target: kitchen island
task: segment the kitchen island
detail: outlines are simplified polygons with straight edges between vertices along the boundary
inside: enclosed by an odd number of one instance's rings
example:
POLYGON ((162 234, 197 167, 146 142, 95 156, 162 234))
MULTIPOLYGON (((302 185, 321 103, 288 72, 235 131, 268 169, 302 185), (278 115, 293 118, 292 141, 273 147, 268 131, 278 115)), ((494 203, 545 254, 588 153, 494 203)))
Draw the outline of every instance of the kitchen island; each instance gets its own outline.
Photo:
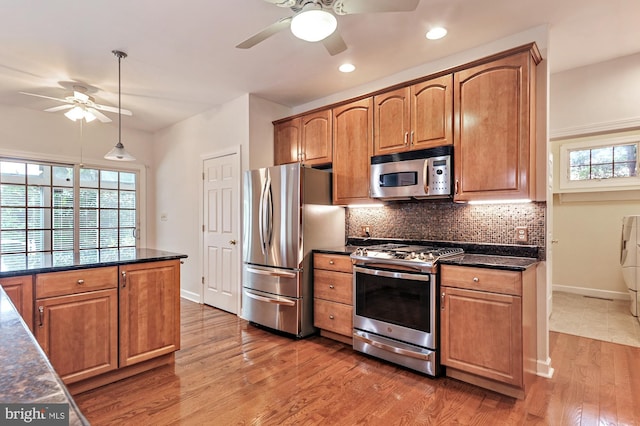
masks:
POLYGON ((151 249, 123 249, 98 251, 61 258, 49 255, 30 256, 21 261, 4 262, 0 275, 0 286, 5 287, 9 296, 62 381, 73 395, 174 361, 174 352, 180 349, 180 262, 186 255, 151 249))

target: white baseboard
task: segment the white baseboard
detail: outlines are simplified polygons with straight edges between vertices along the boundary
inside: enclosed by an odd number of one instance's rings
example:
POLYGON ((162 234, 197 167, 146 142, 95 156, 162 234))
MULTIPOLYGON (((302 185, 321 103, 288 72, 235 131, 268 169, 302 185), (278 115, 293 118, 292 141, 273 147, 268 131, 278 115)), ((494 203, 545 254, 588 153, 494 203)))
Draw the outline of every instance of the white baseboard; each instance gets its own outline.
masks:
POLYGON ((548 378, 552 378, 554 371, 554 370, 551 366, 551 360, 552 359, 548 358, 544 361, 540 360, 537 361, 537 375, 541 377, 548 378))
POLYGON ((559 285, 554 284, 552 287, 553 291, 569 293, 592 297, 607 299, 622 300, 629 300, 629 292, 621 292, 579 287, 559 285))
POLYGON ((180 297, 191 301, 197 303, 202 303, 200 299, 201 299, 200 294, 188 291, 184 289, 180 289, 180 297))

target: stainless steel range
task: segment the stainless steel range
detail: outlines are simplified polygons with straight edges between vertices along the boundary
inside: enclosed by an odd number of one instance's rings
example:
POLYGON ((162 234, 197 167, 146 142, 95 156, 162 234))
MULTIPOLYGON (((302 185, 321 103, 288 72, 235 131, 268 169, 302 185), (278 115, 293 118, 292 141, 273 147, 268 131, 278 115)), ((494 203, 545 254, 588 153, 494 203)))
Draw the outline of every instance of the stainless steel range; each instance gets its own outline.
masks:
POLYGON ((358 248, 351 256, 354 266, 354 314, 353 349, 434 376, 439 375, 438 332, 438 261, 445 257, 458 256, 463 254, 462 248, 445 248, 429 246, 396 244, 384 244, 358 248))

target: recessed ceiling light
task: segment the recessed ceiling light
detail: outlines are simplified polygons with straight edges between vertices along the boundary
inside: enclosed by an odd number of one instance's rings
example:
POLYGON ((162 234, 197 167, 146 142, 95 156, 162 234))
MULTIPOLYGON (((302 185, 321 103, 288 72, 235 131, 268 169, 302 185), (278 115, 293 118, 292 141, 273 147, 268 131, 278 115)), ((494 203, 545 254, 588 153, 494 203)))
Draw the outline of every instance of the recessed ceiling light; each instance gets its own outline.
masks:
POLYGON ((354 71, 355 70, 355 66, 353 64, 347 63, 345 63, 339 66, 339 71, 343 72, 344 73, 349 73, 354 71))
POLYGON ((447 33, 446 29, 442 27, 434 27, 426 33, 426 38, 431 40, 435 40, 443 38, 447 33))

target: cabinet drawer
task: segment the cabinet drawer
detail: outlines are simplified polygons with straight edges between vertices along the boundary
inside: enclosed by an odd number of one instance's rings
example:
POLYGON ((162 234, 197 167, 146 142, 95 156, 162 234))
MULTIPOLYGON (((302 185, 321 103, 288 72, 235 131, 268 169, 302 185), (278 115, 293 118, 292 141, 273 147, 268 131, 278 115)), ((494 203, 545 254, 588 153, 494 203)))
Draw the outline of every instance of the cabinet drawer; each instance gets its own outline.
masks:
POLYGON ((352 271, 352 265, 350 257, 347 255, 323 254, 324 253, 314 253, 314 269, 321 269, 351 273, 352 271))
POLYGON ((314 325, 321 329, 334 332, 343 335, 351 337, 353 332, 353 311, 351 306, 333 302, 318 299, 314 299, 314 325))
POLYGON ((461 288, 508 294, 520 296, 522 293, 520 272, 474 267, 464 267, 448 265, 442 265, 441 270, 441 285, 444 286, 461 288))
POLYGON ((353 296, 353 289, 352 274, 317 269, 314 272, 314 297, 332 301, 352 305, 353 296))
POLYGON ((39 299, 47 297, 71 294, 113 288, 117 288, 118 284, 118 266, 94 268, 60 272, 45 273, 36 275, 36 298, 39 299))

